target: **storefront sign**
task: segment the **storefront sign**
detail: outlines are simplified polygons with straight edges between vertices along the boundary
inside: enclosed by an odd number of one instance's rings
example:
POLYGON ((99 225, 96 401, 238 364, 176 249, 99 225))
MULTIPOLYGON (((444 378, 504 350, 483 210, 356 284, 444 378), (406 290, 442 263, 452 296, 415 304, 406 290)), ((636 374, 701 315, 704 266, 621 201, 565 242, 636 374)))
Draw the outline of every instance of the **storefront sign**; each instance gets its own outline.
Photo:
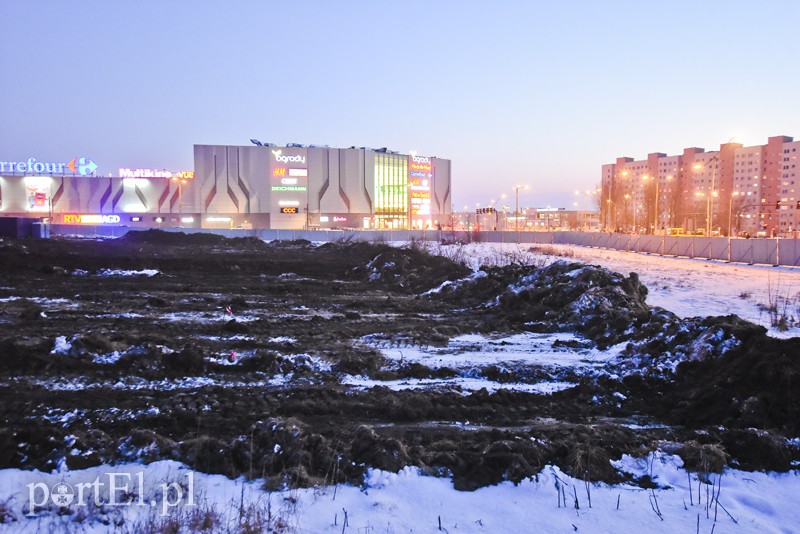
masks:
POLYGON ((50 196, 51 192, 52 178, 48 176, 26 176, 24 180, 27 196, 27 211, 32 212, 42 212, 49 211, 50 207, 50 196))
POLYGON ((431 157, 423 157, 412 154, 409 164, 409 186, 411 215, 430 215, 431 211, 431 181, 433 177, 433 171, 431 157))
POLYGON ((4 173, 23 174, 56 174, 61 175, 66 174, 68 170, 75 174, 82 176, 89 176, 93 174, 98 167, 91 159, 82 157, 78 158, 74 158, 67 163, 40 162, 31 157, 26 160, 20 161, 0 161, 0 174, 4 173))
POLYGON ((193 171, 183 171, 175 172, 163 170, 144 168, 137 168, 133 169, 129 168, 119 168, 119 176, 123 178, 142 178, 165 179, 173 178, 173 177, 181 179, 193 179, 195 175, 193 171))
POLYGON ((300 211, 298 207, 283 207, 281 208, 280 209, 280 213, 285 214, 296 214, 300 211))
POLYGON ((65 224, 116 224, 120 222, 120 218, 119 215, 111 214, 106 215, 96 214, 64 214, 63 219, 65 224))
POLYGON ((306 161, 305 156, 297 154, 298 155, 284 155, 281 148, 277 150, 273 150, 271 151, 275 158, 275 160, 281 163, 287 163, 291 162, 296 163, 305 163, 306 161))
POLYGON ((307 191, 307 186, 292 185, 271 186, 271 191, 282 192, 303 192, 307 191))

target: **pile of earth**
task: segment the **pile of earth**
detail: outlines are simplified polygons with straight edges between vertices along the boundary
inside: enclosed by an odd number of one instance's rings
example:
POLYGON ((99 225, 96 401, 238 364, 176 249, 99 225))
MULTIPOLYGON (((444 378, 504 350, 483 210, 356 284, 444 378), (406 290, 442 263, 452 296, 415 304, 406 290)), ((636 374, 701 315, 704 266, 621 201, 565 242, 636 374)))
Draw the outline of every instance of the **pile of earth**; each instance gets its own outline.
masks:
POLYGON ((719 471, 729 464, 745 469, 789 470, 800 458, 800 450, 790 445, 780 433, 750 429, 663 427, 637 428, 600 416, 610 412, 592 401, 603 389, 587 384, 548 398, 516 393, 459 395, 427 392, 393 392, 379 388, 355 395, 312 387, 257 400, 257 391, 206 390, 193 395, 171 393, 170 400, 153 395, 158 407, 135 422, 122 417, 90 418, 69 411, 62 418, 75 417, 75 423, 65 428, 34 421, 22 428, 0 428, 0 466, 52 471, 62 465, 74 470, 104 464, 175 459, 203 472, 264 479, 270 487, 307 486, 337 482, 360 484, 368 467, 395 471, 412 464, 435 476, 451 476, 457 489, 470 490, 507 480, 517 482, 537 475, 545 465, 556 465, 566 472, 586 480, 613 483, 627 479, 610 463, 625 454, 641 457, 658 448, 681 455, 688 466, 700 472, 719 471), (699 449, 722 461, 711 465, 696 457, 699 449), (211 412, 199 409, 206 403, 217 403, 211 412), (467 429, 456 421, 470 419, 467 429))
POLYGON ((625 378, 641 401, 657 405, 659 415, 681 424, 720 424, 740 428, 754 427, 779 429, 797 435, 800 431, 800 410, 796 408, 800 399, 800 338, 784 340, 769 337, 765 328, 734 316, 680 318, 669 311, 646 304, 647 288, 641 284, 636 273, 624 276, 601 267, 565 261, 559 261, 544 267, 514 265, 481 269, 482 276, 472 276, 444 286, 427 298, 445 299, 459 306, 467 306, 487 316, 487 330, 509 329, 548 332, 579 332, 602 350, 621 343, 625 346, 608 370, 625 378))
MULTIPOLYGON (((785 438, 800 436, 800 340, 769 339, 764 330, 734 316, 685 319, 646 304, 647 291, 634 273, 626 277, 595 266, 560 261, 545 267, 513 265, 472 272, 463 265, 410 246, 343 242, 317 246, 306 241, 274 242, 148 231, 105 242, 67 239, 0 242, 1 297, 27 296, 0 304, 0 467, 53 469, 63 462, 73 469, 110 462, 174 458, 206 472, 265 478, 271 486, 360 481, 367 467, 395 470, 411 464, 437 475, 451 475, 458 489, 466 489, 533 476, 547 463, 589 480, 619 481, 621 476, 609 462, 623 454, 643 455, 656 448, 674 450, 695 470, 718 470, 727 463, 750 469, 788 469, 800 459, 800 451, 785 438), (350 343, 361 336, 376 335, 440 343, 461 332, 578 332, 600 348, 619 347, 619 357, 597 378, 584 377, 576 387, 549 395, 510 392, 394 391, 379 386, 360 392, 339 384, 339 374, 379 376, 381 354, 350 343), (187 311, 237 309, 252 307, 257 300, 261 307, 257 321, 180 324, 142 318, 103 317, 107 307, 122 301, 151 311, 186 302, 187 311), (110 388, 104 384, 131 377, 152 380, 214 377, 219 384, 176 390, 110 388), (235 365, 211 359, 198 334, 214 337, 240 335, 250 353, 235 365), (132 279, 75 276, 75 270, 158 269, 160 276, 132 279), (45 314, 44 299, 80 300, 80 311, 45 314), (46 380, 79 379, 93 387, 82 390, 48 390, 46 380), (302 380, 279 387, 240 385, 252 380, 290 375, 302 380), (290 351, 266 343, 271 336, 296 336, 290 351), (331 370, 313 369, 300 353, 323 356, 331 370), (71 345, 62 353, 52 354, 60 336, 71 345), (118 354, 113 363, 97 363, 96 355, 118 354)), ((395 371, 398 378, 442 375, 419 364, 395 371)))
POLYGON ((377 285, 395 290, 416 294, 427 290, 448 281, 453 281, 468 274, 472 271, 463 264, 456 263, 444 257, 428 253, 423 247, 417 246, 397 247, 384 244, 375 244, 360 242, 354 242, 343 245, 337 244, 322 245, 319 249, 324 250, 330 247, 344 253, 359 264, 350 271, 350 277, 370 281, 377 285))

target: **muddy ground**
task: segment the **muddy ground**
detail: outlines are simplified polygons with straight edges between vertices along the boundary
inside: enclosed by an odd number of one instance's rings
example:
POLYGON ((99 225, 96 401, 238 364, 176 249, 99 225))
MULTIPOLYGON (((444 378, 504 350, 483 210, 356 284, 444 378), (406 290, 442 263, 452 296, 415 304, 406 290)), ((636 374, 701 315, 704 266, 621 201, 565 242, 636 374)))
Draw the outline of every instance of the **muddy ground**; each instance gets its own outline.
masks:
MULTIPOLYGON (((111 462, 177 459, 203 472, 263 477, 269 487, 360 481, 367 466, 395 470, 411 464, 433 474, 452 477, 457 488, 468 490, 505 480, 520 481, 552 463, 581 478, 615 482, 623 479, 610 462, 625 453, 643 455, 658 448, 679 453, 693 471, 716 471, 729 464, 746 469, 789 470, 800 458, 794 439, 800 434, 800 340, 768 339, 763 329, 732 317, 685 321, 645 304, 646 290, 635 277, 563 263, 548 268, 516 265, 486 270, 486 276, 426 296, 426 291, 470 275, 468 268, 412 247, 343 242, 316 246, 306 242, 265 243, 255 239, 225 239, 217 236, 172 234, 148 231, 113 240, 6 240, 0 243, 0 468, 53 469, 64 462, 71 470, 111 462), (477 332, 495 335, 522 332, 578 331, 590 345, 602 348, 627 342, 622 364, 602 375, 571 377, 576 386, 550 395, 509 391, 393 390, 386 387, 354 388, 342 383, 343 375, 376 379, 448 377, 456 371, 415 364, 387 366, 379 346, 440 346, 456 335, 477 332), (681 362, 665 373, 671 358, 681 362), (524 281, 522 290, 507 289, 524 281)), ((535 380, 536 370, 507 370, 487 365, 478 372, 496 381, 535 380)))

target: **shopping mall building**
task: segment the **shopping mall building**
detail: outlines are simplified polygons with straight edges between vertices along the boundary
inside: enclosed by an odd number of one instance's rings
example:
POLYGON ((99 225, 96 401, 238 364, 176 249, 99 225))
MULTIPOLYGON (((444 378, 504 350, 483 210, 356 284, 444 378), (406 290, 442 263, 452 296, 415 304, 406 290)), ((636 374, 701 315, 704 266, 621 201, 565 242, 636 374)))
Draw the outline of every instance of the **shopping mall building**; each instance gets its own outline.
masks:
POLYGON ((32 157, 22 160, 0 161, 0 216, 39 218, 58 224, 148 227, 300 229, 309 228, 434 228, 451 226, 451 169, 449 160, 435 157, 399 154, 386 149, 338 148, 292 145, 286 147, 194 145, 194 171, 169 171, 161 169, 121 168, 116 173, 101 175, 91 158, 75 157, 61 162, 44 162, 32 157))

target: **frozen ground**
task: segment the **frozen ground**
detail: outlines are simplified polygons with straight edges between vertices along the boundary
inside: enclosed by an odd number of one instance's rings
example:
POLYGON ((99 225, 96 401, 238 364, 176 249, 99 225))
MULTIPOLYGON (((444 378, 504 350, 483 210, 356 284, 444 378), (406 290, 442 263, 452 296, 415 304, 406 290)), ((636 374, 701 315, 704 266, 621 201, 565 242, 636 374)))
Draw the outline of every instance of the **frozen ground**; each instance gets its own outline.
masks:
POLYGON ((516 486, 508 482, 470 492, 456 491, 448 479, 425 476, 416 469, 406 468, 397 473, 369 470, 360 487, 346 486, 267 492, 258 483, 193 472, 176 462, 160 461, 147 465, 129 464, 50 474, 12 469, 0 471, 0 487, 7 498, 4 504, 7 521, 0 525, 0 532, 162 532, 169 525, 182 524, 186 532, 201 530, 203 524, 215 532, 264 531, 311 533, 359 533, 454 532, 475 533, 570 532, 615 533, 624 532, 789 533, 800 523, 800 509, 794 503, 800 487, 798 474, 751 473, 728 469, 721 475, 711 474, 701 482, 695 473, 687 474, 679 457, 658 452, 639 458, 625 456, 615 465, 635 477, 650 476, 660 488, 650 491, 631 485, 586 484, 548 465, 534 480, 526 480, 516 486), (71 514, 57 515, 51 502, 29 516, 32 487, 34 504, 42 504, 52 488, 62 482, 70 486, 65 492, 72 495, 71 514), (86 486, 81 500, 77 486, 100 480, 100 485, 86 486), (118 490, 109 494, 111 472, 118 490), (99 504, 87 504, 96 497, 99 504))
POLYGON ((448 369, 457 375, 445 378, 409 378, 397 380, 379 380, 367 377, 346 375, 342 380, 343 384, 359 389, 381 386, 397 391, 412 389, 430 389, 458 391, 464 393, 485 389, 490 393, 501 390, 548 394, 575 386, 580 376, 602 372, 605 365, 613 361, 625 347, 621 344, 604 351, 589 347, 591 342, 571 333, 538 333, 526 332, 509 336, 489 337, 478 334, 461 335, 450 339, 446 346, 416 346, 394 347, 394 342, 382 336, 370 335, 359 340, 362 344, 378 349, 390 363, 386 370, 398 369, 404 365, 419 364, 431 369, 448 369), (511 373, 515 376, 529 376, 525 381, 493 380, 486 376, 487 366, 497 373, 511 373))
POLYGON ((546 245, 482 243, 473 243, 465 245, 430 246, 431 252, 465 260, 475 270, 483 264, 494 265, 518 261, 549 263, 558 259, 572 260, 599 265, 626 275, 636 271, 649 291, 647 301, 650 305, 663 307, 681 317, 708 316, 735 314, 750 321, 770 328, 770 335, 777 337, 800 337, 800 268, 725 263, 700 259, 678 258, 650 254, 566 245, 546 245), (777 298, 780 311, 784 311, 796 323, 785 332, 771 326, 770 314, 763 309, 777 298), (528 251, 531 246, 555 255, 528 251))
MULTIPOLYGON (((396 473, 370 469, 360 485, 325 486, 279 492, 266 492, 258 472, 254 482, 202 474, 170 460, 68 470, 64 461, 54 473, 11 469, 0 470, 0 532, 134 532, 169 531, 174 519, 188 532, 207 526, 218 532, 256 531, 381 533, 408 532, 792 532, 800 522, 800 510, 793 505, 800 486, 797 472, 782 474, 725 470, 722 476, 687 474, 678 456, 643 450, 641 460, 625 455, 613 465, 636 479, 648 474, 659 487, 652 491, 633 484, 589 484, 566 475, 556 467, 546 467, 537 475, 514 486, 510 481, 472 491, 456 491, 445 471, 435 478, 408 466, 396 473), (109 506, 109 494, 100 492, 99 504, 82 508, 75 504, 64 514, 51 504, 29 517, 29 484, 42 483, 48 491, 61 481, 71 486, 108 478, 109 473, 129 473, 129 484, 141 473, 145 490, 128 487, 129 496, 142 502, 126 506, 109 506), (193 494, 194 505, 166 509, 160 491, 174 482, 193 494), (191 489, 185 482, 191 472, 191 489)), ((332 331, 383 353, 383 380, 339 372, 340 383, 351 388, 342 397, 364 396, 366 408, 387 393, 373 388, 458 391, 466 396, 442 407, 454 413, 468 394, 480 389, 538 393, 530 403, 559 404, 570 391, 542 397, 574 386, 584 376, 604 371, 619 353, 621 344, 601 352, 572 333, 523 333, 499 337, 470 334, 453 337, 444 347, 409 342, 413 327, 395 334, 383 329, 391 322, 435 320, 425 312, 403 315, 387 305, 386 311, 367 307, 359 317, 385 320, 367 335, 361 330, 345 331, 345 321, 330 322, 332 331), (415 365, 453 371, 442 378, 396 378, 400 369, 415 365), (515 382, 499 378, 505 370, 513 373, 515 382)), ((735 313, 763 324, 769 319, 756 305, 768 301, 770 288, 788 296, 800 290, 800 273, 793 270, 723 264, 575 247, 555 247, 552 252, 624 273, 636 271, 650 290, 649 302, 684 316, 735 313)), ((221 328, 232 315, 222 300, 209 301, 206 311, 142 307, 131 316, 94 311, 94 317, 113 322, 119 330, 152 317, 181 335, 213 343, 214 352, 204 351, 204 363, 223 364, 235 349, 230 366, 242 365, 256 351, 248 343, 304 345, 308 321, 318 330, 342 313, 338 307, 325 311, 293 301, 278 308, 256 307, 250 294, 246 303, 233 304, 245 332, 227 336, 221 328), (273 327, 264 318, 288 322, 273 327), (289 320, 304 324, 288 330, 289 320)), ((211 375, 145 378, 117 376, 115 370, 98 369, 98 376, 69 375, 50 380, 33 375, 21 382, 6 380, 0 391, 45 390, 64 398, 80 398, 86 390, 99 400, 101 390, 143 392, 155 399, 180 396, 197 403, 201 416, 216 415, 200 400, 200 394, 248 390, 230 401, 244 406, 238 411, 223 405, 218 412, 235 421, 253 414, 275 413, 277 403, 245 405, 266 392, 291 386, 291 373, 211 375)), ((70 409, 44 405, 43 418, 63 427, 70 440, 67 455, 78 456, 85 452, 73 445, 76 422, 87 420, 96 427, 107 420, 140 418, 148 426, 167 411, 158 400, 154 406, 144 407, 70 409)), ((521 261, 548 263, 562 257, 529 252, 528 247, 483 244, 454 249, 440 248, 440 254, 460 255, 473 266, 521 261)), ((308 354, 280 354, 289 369, 309 368, 302 380, 317 380, 332 369, 323 350, 308 354)), ((66 319, 58 332, 48 359, 64 360, 78 332, 66 319)), ((84 301, 31 297, 54 321, 63 311, 83 310, 84 301)), ((442 424, 471 430, 499 424, 494 413, 482 422, 453 415, 442 424)), ((104 352, 93 359, 95 367, 113 367, 120 353, 104 352)), ((274 439, 265 444, 278 458, 289 458, 290 448, 274 439)), ((537 442, 541 438, 515 433, 505 441, 537 442)), ((150 352, 165 353, 160 343, 173 344, 172 338, 164 334, 150 352)), ((652 447, 674 452, 675 442, 656 441, 652 447)), ((643 428, 633 416, 620 421, 627 428, 643 428)), ((21 304, 17 293, 0 300, 6 306, 21 304)), ((333 394, 304 409, 313 410, 338 397, 333 394)), ((424 426, 438 426, 437 418, 407 431, 417 435, 424 426)), ((404 423, 390 418, 378 422, 386 428, 404 423)), ((169 281, 167 276, 140 276, 138 280, 169 281)), ((625 401, 623 394, 609 390, 609 397, 625 401)), ((300 390, 300 401, 314 392, 300 390)), ((334 336, 325 340, 326 348, 337 340, 334 336)), ((469 438, 459 435, 452 447, 469 438)), ((796 328, 780 335, 800 335, 796 328)), ((398 402, 408 403, 410 398, 397 395, 398 402)), ((345 416, 329 425, 344 425, 345 416)), ((603 426, 603 418, 587 424, 603 426)), ((132 453, 124 460, 144 456, 132 453)))

